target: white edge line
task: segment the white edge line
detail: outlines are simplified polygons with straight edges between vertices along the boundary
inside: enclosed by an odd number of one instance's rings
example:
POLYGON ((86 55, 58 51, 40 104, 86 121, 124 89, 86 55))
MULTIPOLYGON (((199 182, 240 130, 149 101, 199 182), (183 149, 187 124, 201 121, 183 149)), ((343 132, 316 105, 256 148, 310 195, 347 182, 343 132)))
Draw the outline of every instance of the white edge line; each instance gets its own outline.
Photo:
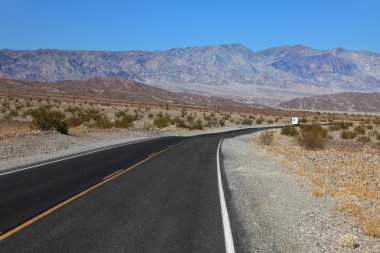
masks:
POLYGON ((225 243, 226 253, 235 253, 235 252, 232 233, 228 214, 227 207, 224 195, 223 187, 222 182, 220 164, 220 158, 219 156, 221 144, 223 140, 222 138, 219 143, 217 149, 216 160, 217 158, 217 165, 218 185, 221 208, 223 226, 225 243))
POLYGON ((103 148, 98 149, 80 154, 67 157, 56 160, 51 161, 49 162, 38 164, 24 168, 19 169, 6 172, 2 173, 0 173, 0 176, 4 176, 5 175, 14 173, 22 171, 27 170, 45 165, 56 163, 62 161, 67 160, 78 157, 84 156, 90 154, 95 153, 106 150, 129 145, 146 141, 161 138, 159 137, 151 137, 153 138, 148 138, 146 139, 129 142, 121 144, 119 144, 103 148))

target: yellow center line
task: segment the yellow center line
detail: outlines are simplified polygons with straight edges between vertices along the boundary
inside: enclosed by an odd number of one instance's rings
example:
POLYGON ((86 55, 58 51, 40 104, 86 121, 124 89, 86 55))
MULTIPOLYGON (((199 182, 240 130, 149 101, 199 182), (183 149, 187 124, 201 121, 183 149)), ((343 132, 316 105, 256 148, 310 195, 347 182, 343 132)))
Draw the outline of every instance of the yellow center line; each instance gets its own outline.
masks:
POLYGON ((35 222, 50 214, 82 196, 97 188, 111 180, 131 170, 145 162, 172 148, 182 143, 181 142, 175 145, 172 145, 165 149, 158 152, 152 154, 145 159, 137 163, 126 169, 122 169, 110 175, 105 178, 100 182, 81 192, 58 204, 48 209, 36 216, 10 230, 3 234, 0 234, 0 241, 1 241, 21 230, 35 222))
POLYGON ((157 154, 157 152, 155 152, 151 154, 148 156, 151 157, 157 154))
POLYGON ((103 178, 103 180, 105 180, 125 170, 123 169, 121 169, 103 178))

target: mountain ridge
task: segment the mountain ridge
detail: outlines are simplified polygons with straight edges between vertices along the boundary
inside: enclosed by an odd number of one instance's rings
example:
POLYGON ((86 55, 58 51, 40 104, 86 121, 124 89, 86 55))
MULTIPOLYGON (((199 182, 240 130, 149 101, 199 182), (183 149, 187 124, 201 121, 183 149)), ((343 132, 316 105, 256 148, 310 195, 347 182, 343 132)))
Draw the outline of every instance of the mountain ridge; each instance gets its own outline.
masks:
POLYGON ((300 98, 295 99, 281 103, 279 106, 284 109, 310 110, 331 111, 358 112, 380 112, 380 93, 376 92, 372 93, 348 92, 343 92, 345 93, 332 94, 300 98))
POLYGON ((43 49, 37 50, 0 50, 0 77, 14 79, 47 82, 53 82, 67 80, 83 80, 93 77, 111 77, 133 80, 169 90, 189 92, 197 94, 208 94, 236 99, 247 102, 259 102, 266 101, 271 104, 298 97, 350 91, 371 92, 380 91, 380 54, 368 51, 352 51, 340 48, 325 50, 320 50, 301 45, 275 47, 255 52, 242 44, 234 43, 230 44, 169 49, 161 51, 134 50, 130 51, 76 50, 43 49))

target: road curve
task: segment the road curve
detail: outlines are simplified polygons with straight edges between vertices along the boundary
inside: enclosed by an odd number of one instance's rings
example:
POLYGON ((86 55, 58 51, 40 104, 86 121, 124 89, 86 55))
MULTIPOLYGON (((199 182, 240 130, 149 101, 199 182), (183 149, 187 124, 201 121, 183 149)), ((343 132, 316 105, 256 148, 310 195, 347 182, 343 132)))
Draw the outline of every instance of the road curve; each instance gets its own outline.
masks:
POLYGON ((229 132, 191 137, 165 137, 113 148, 44 165, 0 176, 0 252, 225 252, 225 243, 217 176, 217 163, 216 156, 218 144, 221 139, 254 132, 261 129, 245 129, 229 132))

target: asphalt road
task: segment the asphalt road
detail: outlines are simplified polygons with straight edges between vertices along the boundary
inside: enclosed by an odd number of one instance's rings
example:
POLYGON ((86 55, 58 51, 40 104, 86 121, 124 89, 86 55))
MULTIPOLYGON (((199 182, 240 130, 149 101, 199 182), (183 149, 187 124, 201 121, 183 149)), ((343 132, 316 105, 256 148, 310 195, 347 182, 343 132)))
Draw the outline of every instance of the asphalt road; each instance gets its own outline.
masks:
POLYGON ((112 148, 63 160, 0 176, 0 252, 225 252, 225 243, 220 201, 218 189, 216 153, 218 144, 221 139, 256 131, 259 129, 246 129, 230 132, 189 137, 166 137, 112 148))

